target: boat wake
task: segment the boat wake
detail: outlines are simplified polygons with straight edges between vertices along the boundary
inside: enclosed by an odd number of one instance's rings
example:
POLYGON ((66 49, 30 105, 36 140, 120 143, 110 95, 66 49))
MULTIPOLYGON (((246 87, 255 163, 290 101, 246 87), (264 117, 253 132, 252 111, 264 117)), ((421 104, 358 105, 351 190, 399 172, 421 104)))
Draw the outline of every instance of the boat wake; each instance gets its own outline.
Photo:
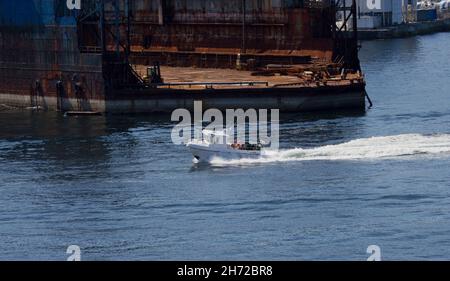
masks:
POLYGON ((450 155, 450 134, 429 135, 411 134, 405 134, 403 135, 366 138, 353 140, 345 143, 305 149, 298 148, 294 149, 275 151, 266 151, 265 155, 257 159, 226 160, 217 158, 212 160, 210 164, 217 165, 248 165, 260 163, 282 162, 295 161, 334 160, 366 160, 389 159, 408 156, 423 155, 434 155, 445 154, 450 155))

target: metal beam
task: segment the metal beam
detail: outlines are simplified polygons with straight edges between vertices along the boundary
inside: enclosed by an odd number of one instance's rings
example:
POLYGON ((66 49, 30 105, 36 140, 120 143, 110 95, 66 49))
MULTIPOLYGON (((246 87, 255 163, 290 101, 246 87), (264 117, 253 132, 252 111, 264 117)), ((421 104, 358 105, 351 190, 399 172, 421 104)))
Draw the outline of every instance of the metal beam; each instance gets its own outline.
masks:
POLYGON ((158 21, 159 25, 164 25, 164 9, 165 1, 163 0, 157 0, 158 4, 158 21))

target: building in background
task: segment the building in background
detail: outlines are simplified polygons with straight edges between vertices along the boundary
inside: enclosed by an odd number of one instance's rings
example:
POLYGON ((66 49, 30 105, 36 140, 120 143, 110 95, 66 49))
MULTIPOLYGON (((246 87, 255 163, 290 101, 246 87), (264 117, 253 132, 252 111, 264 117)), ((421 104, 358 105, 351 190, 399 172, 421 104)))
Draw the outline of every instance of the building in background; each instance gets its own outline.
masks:
POLYGON ((437 3, 437 10, 439 18, 443 19, 450 18, 450 0, 442 0, 437 3))
POLYGON ((346 17, 346 12, 347 8, 351 4, 352 0, 347 0, 338 2, 344 7, 339 9, 339 13, 337 17, 337 26, 345 30, 353 30, 352 26, 356 23, 358 28, 358 38, 362 40, 395 38, 440 32, 450 31, 450 0, 429 0, 425 1, 411 0, 355 0, 357 8, 355 12, 356 16, 356 22, 347 22, 344 27, 343 21, 346 17))
MULTIPOLYGON (((408 22, 415 21, 415 12, 417 5, 417 0, 381 0, 379 7, 376 1, 370 0, 357 0, 358 10, 357 12, 358 16, 358 28, 363 29, 372 29, 392 26, 408 22)), ((352 0, 346 0, 344 5, 351 5, 352 0)))
POLYGON ((445 19, 450 18, 450 0, 436 0, 432 1, 428 0, 429 1, 419 1, 417 4, 417 21, 432 21, 438 19, 445 19))

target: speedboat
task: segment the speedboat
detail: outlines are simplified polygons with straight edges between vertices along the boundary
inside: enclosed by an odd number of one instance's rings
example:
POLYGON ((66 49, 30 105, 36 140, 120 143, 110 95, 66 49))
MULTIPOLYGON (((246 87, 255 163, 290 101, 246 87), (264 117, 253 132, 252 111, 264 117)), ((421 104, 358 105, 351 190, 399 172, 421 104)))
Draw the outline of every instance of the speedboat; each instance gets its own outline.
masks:
POLYGON ((264 155, 263 144, 251 144, 247 143, 243 144, 237 143, 227 143, 227 132, 202 130, 203 140, 194 140, 186 144, 197 162, 209 163, 215 159, 229 160, 250 159, 258 159, 264 155))

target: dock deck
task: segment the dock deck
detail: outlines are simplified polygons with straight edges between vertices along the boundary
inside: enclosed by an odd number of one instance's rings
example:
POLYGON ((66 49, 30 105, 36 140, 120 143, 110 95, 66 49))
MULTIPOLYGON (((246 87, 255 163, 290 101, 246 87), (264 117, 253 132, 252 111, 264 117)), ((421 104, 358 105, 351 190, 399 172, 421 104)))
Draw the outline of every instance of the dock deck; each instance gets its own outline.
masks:
MULTIPOLYGON (((148 83, 144 88, 129 88, 109 91, 105 101, 105 111, 113 113, 127 112, 140 113, 170 113, 177 109, 183 108, 192 112, 195 110, 195 101, 201 101, 203 109, 217 109, 221 110, 236 109, 278 109, 282 112, 301 112, 323 110, 348 109, 365 109, 365 85, 364 76, 358 73, 338 74, 334 71, 334 75, 322 70, 318 71, 305 70, 302 66, 276 68, 272 66, 267 69, 259 69, 254 72, 229 69, 195 68, 190 67, 169 67, 165 66, 160 68, 164 83, 148 83)), ((145 77, 147 66, 134 66, 136 71, 141 77, 145 77)))
MULTIPOLYGON (((294 87, 301 88, 314 88, 324 86, 344 86, 356 83, 363 83, 364 79, 360 74, 348 74, 344 77, 337 75, 332 76, 328 74, 316 73, 306 70, 300 66, 296 66, 259 71, 247 71, 231 69, 196 68, 190 67, 172 67, 162 66, 161 70, 164 81, 163 85, 158 86, 158 88, 164 88, 189 90, 190 89, 194 90, 203 89, 207 87, 216 89, 259 88, 294 87), (253 84, 248 85, 250 82, 257 82, 253 84), (245 85, 239 84, 240 83, 245 83, 245 85)), ((138 74, 143 78, 146 74, 146 66, 134 66, 138 74)))

